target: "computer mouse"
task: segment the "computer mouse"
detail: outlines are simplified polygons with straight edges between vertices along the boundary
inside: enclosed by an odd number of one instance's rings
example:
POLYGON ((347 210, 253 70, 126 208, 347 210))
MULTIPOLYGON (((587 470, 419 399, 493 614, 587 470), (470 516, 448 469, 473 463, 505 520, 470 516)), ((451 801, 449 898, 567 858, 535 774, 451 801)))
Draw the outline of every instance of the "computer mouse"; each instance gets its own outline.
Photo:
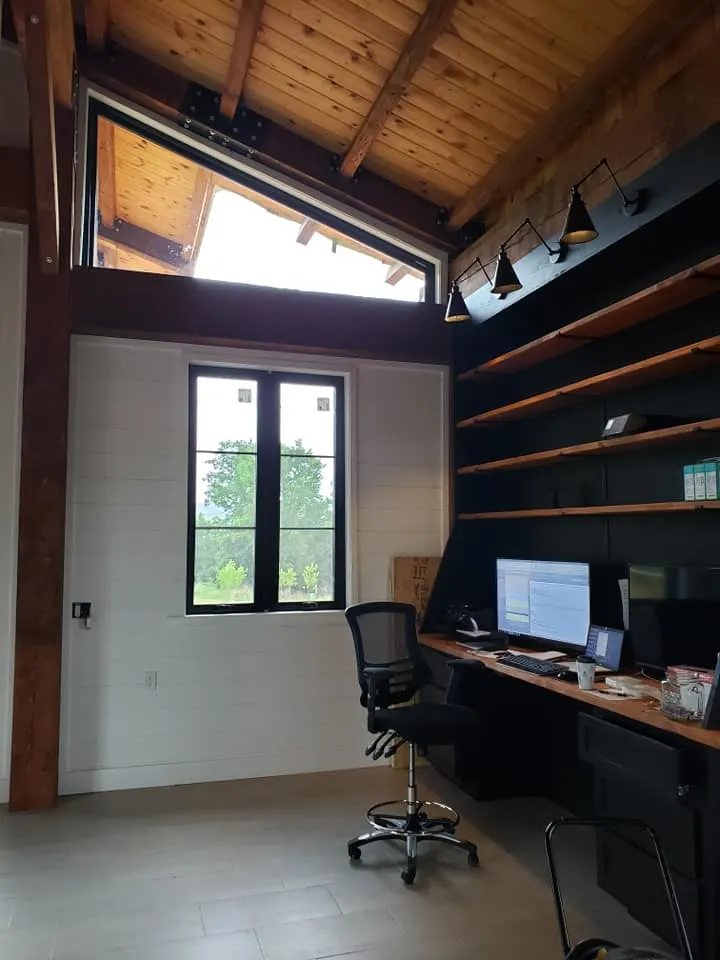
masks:
POLYGON ((577 679, 577 675, 573 670, 565 669, 560 671, 557 675, 557 679, 565 681, 573 681, 577 679))

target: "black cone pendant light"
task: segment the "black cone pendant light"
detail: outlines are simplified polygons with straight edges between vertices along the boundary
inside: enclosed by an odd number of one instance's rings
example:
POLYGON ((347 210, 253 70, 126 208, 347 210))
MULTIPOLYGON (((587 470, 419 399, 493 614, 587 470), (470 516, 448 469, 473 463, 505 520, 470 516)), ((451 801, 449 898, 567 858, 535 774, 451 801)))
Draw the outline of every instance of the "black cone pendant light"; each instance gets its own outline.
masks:
POLYGON ((446 311, 445 318, 445 322, 450 323, 465 321, 470 319, 470 314, 464 299, 460 291, 457 281, 453 281, 446 311))
POLYGON ((493 284, 491 289, 491 293, 496 294, 507 294, 521 289, 522 285, 510 261, 504 246, 502 246, 499 251, 493 284))
POLYGON ((594 240, 599 235, 590 216, 577 186, 573 186, 571 198, 568 208, 564 226, 560 239, 561 243, 572 245, 580 244, 594 240))

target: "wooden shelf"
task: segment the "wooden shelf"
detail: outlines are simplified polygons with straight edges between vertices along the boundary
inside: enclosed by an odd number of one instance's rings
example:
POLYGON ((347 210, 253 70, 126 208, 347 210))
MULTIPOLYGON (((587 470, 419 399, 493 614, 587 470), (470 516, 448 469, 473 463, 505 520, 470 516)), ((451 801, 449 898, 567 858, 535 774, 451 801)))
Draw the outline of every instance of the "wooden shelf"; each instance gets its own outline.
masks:
POLYGON ((720 290, 720 256, 716 256, 679 273, 603 309, 580 319, 518 348, 501 355, 459 375, 458 380, 475 380, 490 376, 511 374, 574 350, 593 340, 602 339, 720 290))
POLYGON ((471 475, 489 472, 525 469, 557 463, 569 457, 608 455, 642 447, 686 441, 704 432, 720 431, 720 417, 686 424, 653 430, 630 436, 606 439, 568 446, 466 466, 458 469, 459 475, 471 475))
POLYGON ((483 426, 491 423, 518 420, 550 410, 587 396, 601 396, 618 390, 643 385, 661 377, 670 377, 698 369, 720 358, 720 336, 715 336, 579 381, 458 421, 457 427, 483 426))
POLYGON ((458 519, 466 520, 487 519, 514 519, 571 516, 589 516, 635 514, 693 512, 720 509, 720 501, 672 501, 668 502, 609 505, 556 508, 541 508, 535 509, 465 513, 458 514, 458 519))

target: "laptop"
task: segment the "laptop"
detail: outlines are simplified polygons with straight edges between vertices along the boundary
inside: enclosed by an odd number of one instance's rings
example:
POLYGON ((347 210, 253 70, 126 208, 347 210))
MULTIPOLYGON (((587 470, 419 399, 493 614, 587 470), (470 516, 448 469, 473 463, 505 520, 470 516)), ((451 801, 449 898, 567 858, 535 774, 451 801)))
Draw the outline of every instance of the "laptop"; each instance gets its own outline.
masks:
MULTIPOLYGON (((620 667, 624 637, 624 630, 592 624, 589 628, 585 654, 594 658, 597 664, 596 674, 606 674, 618 671, 620 667)), ((576 672, 576 666, 573 661, 566 664, 568 669, 576 672)))

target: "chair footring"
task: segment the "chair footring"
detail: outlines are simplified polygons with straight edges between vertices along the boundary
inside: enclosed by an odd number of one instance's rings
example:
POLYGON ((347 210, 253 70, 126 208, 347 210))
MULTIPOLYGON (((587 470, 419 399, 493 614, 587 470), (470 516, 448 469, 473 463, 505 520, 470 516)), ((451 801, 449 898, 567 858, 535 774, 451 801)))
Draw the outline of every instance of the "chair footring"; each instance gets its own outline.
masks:
POLYGON ((413 830, 419 833, 453 833, 461 821, 456 811, 448 805, 434 801, 415 801, 413 814, 408 813, 408 802, 404 800, 393 800, 375 804, 367 811, 366 818, 371 826, 378 830, 407 830, 410 821, 413 830))

